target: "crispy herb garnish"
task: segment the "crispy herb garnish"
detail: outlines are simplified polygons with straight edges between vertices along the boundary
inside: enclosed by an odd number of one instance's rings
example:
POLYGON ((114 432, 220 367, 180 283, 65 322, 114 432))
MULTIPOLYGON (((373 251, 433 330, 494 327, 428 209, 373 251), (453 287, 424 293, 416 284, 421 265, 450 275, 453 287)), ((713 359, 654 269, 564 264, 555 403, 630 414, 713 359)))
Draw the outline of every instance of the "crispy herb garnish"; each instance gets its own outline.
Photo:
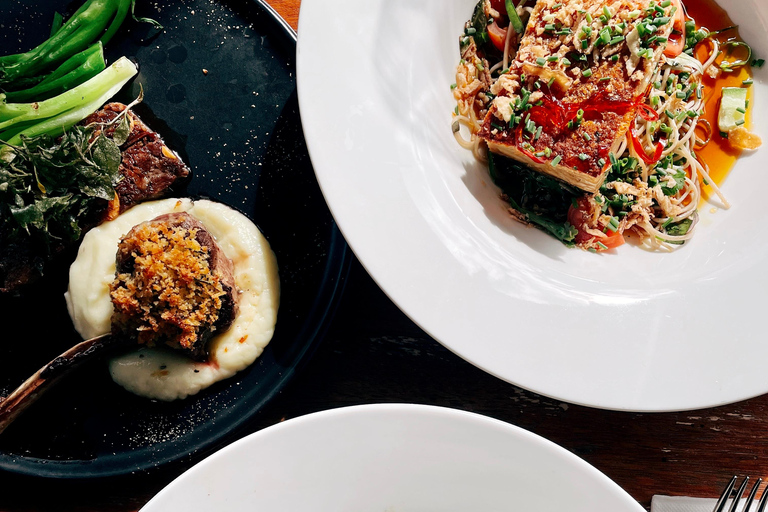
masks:
POLYGON ((118 170, 121 160, 120 149, 115 142, 97 131, 97 125, 83 126, 76 125, 57 140, 45 135, 31 139, 23 138, 19 145, 9 147, 0 160, 0 245, 18 242, 25 238, 31 238, 34 244, 49 255, 52 246, 59 242, 71 242, 79 239, 88 217, 115 197, 115 187, 119 178, 118 170))

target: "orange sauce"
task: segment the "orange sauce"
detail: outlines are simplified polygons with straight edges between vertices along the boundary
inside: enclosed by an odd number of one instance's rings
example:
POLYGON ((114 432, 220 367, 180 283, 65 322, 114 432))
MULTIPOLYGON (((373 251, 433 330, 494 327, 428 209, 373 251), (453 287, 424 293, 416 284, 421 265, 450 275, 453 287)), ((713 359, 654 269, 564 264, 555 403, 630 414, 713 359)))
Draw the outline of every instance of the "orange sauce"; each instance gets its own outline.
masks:
MULTIPOLYGON (((709 122, 713 132, 711 141, 703 148, 696 150, 697 156, 709 166, 710 176, 719 185, 725 178, 742 152, 731 147, 727 140, 719 135, 717 120, 722 87, 744 87, 743 81, 752 77, 750 66, 742 66, 729 73, 721 72, 717 79, 713 79, 705 73, 703 81, 704 89, 705 107, 702 118, 709 122)), ((719 30, 733 25, 726 12, 712 0, 688 0, 685 4, 687 15, 695 20, 697 28, 704 27, 711 31, 719 30)), ((701 61, 705 60, 712 46, 705 41, 697 47, 696 55, 701 61)), ((732 30, 717 36, 719 41, 740 40, 737 30, 732 30)), ((744 52, 738 50, 736 54, 727 58, 732 61, 742 56, 744 52)), ((748 107, 745 126, 749 126, 750 113, 752 109, 748 107)), ((702 190, 705 197, 709 195, 708 186, 702 190)), ((751 103, 752 89, 748 88, 748 98, 751 103)), ((702 134, 701 129, 696 132, 702 134)))

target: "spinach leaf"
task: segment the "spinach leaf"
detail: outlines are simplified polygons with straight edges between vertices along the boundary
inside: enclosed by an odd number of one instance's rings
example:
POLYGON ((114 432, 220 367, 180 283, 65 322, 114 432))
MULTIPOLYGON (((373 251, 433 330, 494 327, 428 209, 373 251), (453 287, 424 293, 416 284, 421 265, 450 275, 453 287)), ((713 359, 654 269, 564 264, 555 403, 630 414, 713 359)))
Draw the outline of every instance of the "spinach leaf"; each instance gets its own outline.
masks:
POLYGON ((513 160, 489 153, 489 172, 493 180, 507 197, 511 207, 523 214, 530 223, 555 237, 567 245, 572 246, 578 230, 567 221, 567 214, 570 206, 575 199, 581 196, 582 192, 564 183, 532 170, 513 160))

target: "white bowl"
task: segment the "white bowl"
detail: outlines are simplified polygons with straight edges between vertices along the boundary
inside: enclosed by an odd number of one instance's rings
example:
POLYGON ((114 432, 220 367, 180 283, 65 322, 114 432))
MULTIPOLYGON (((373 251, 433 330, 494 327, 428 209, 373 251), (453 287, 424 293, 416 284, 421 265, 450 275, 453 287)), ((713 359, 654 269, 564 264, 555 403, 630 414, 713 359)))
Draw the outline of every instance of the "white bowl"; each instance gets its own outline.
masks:
POLYGON ((536 435, 503 422, 467 412, 429 406, 390 404, 350 407, 317 413, 280 423, 237 441, 190 469, 151 500, 141 512, 388 512, 466 512, 470 511, 583 512, 643 512, 643 508, 611 480, 572 453, 536 435))
MULTIPOLYGON (((456 143, 451 132, 451 114, 455 106, 450 90, 458 57, 458 36, 475 0, 304 0, 301 8, 297 65, 300 106, 305 134, 319 183, 344 236, 371 276, 404 312, 443 345, 484 370, 517 385, 561 400, 603 408, 642 411, 684 410, 719 405, 768 392, 768 350, 763 319, 768 301, 768 239, 765 234, 767 177, 764 148, 741 159, 722 187, 734 207, 711 213, 712 205, 704 205, 695 240, 669 255, 624 246, 614 254, 597 255, 569 248, 543 233, 510 220, 486 169, 456 143)), ((721 0, 745 38, 762 58, 768 56, 768 4, 763 0, 721 0)), ((766 68, 755 72, 754 129, 768 142, 766 68)))

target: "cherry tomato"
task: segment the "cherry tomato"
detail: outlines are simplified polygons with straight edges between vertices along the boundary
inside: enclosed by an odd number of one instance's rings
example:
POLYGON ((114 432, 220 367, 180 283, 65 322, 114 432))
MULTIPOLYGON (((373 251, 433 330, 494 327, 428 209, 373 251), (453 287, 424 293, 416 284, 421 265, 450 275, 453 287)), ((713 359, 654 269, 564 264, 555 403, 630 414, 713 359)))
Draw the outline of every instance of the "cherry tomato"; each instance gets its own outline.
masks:
POLYGON ((676 57, 682 53, 684 49, 686 39, 685 28, 685 12, 681 0, 671 0, 672 5, 677 8, 676 9, 673 22, 673 31, 676 33, 670 34, 664 53, 668 57, 672 58, 676 57))
POLYGON ((492 43, 498 50, 503 52, 507 35, 507 29, 499 27, 496 21, 495 21, 487 27, 488 34, 492 43))
MULTIPOLYGON (((618 232, 611 232, 610 229, 606 231, 606 237, 596 237, 586 232, 584 228, 589 218, 589 209, 587 197, 582 196, 578 200, 578 207, 570 206, 567 217, 569 222, 578 230, 574 242, 580 245, 586 243, 600 241, 607 249, 597 249, 602 250, 612 249, 622 245, 625 242, 622 234, 618 232)), ((600 226, 601 231, 605 226, 600 226)))

